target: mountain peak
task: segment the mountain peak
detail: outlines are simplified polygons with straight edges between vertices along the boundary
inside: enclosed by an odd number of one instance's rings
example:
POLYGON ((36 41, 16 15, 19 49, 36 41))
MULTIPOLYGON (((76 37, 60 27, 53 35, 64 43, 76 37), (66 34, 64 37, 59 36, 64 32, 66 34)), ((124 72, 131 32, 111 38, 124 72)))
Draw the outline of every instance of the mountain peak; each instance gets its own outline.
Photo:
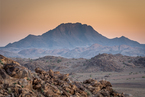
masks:
MULTIPOLYGON (((59 31, 64 34, 64 32, 68 32, 66 33, 70 32, 76 34, 81 33, 85 33, 86 31, 91 32, 96 32, 90 25, 84 24, 77 22, 75 23, 62 23, 59 25, 54 29, 52 30, 56 30, 59 31)), ((46 31, 46 33, 47 33, 47 32, 46 31)))
POLYGON ((73 23, 67 22, 69 23, 62 23, 59 25, 83 25, 83 24, 78 22, 74 23, 73 23))
POLYGON ((34 37, 35 35, 30 34, 26 37, 34 37))
POLYGON ((90 25, 84 24, 78 22, 74 23, 62 23, 55 28, 61 27, 64 26, 62 27, 71 26, 82 26, 91 27, 92 28, 90 25))
POLYGON ((126 37, 124 36, 119 37, 123 39, 125 38, 126 40, 126 37))

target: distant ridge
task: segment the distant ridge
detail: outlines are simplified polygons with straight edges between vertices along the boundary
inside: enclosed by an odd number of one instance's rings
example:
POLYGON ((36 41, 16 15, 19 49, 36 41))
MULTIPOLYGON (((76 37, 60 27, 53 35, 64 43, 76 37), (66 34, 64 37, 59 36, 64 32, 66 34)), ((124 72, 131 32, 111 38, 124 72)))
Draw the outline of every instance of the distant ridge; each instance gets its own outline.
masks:
POLYGON ((133 47, 145 47, 145 45, 144 44, 140 44, 137 42, 129 39, 123 36, 119 38, 109 39, 100 34, 91 27, 90 25, 78 23, 63 23, 59 25, 55 28, 56 29, 50 30, 43 34, 38 36, 32 35, 31 34, 17 42, 11 43, 10 43, 4 47, 7 48, 11 47, 18 48, 37 48, 54 49, 70 49, 78 47, 87 47, 97 43, 103 46, 108 46, 123 45, 127 45, 133 47))

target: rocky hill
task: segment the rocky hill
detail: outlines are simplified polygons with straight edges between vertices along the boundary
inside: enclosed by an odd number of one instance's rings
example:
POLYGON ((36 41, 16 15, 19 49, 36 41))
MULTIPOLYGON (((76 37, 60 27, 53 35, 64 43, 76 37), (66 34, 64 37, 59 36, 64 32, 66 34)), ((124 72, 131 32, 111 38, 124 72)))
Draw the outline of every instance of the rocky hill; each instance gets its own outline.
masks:
POLYGON ((90 46, 96 43, 105 46, 110 46, 123 45, 127 45, 133 47, 145 47, 145 45, 141 44, 140 44, 137 42, 129 39, 123 36, 119 38, 109 39, 100 34, 96 31, 90 26, 85 24, 77 23, 62 23, 54 29, 47 32, 41 35, 37 36, 33 35, 29 35, 25 38, 19 41, 12 43, 10 43, 4 47, 7 48, 13 47, 16 48, 37 48, 54 49, 67 49, 79 47, 83 47, 90 46))
POLYGON ((100 54, 96 56, 91 58, 91 59, 86 60, 86 62, 84 64, 85 67, 84 68, 79 70, 79 71, 84 72, 82 71, 89 72, 96 72, 103 71, 108 72, 108 71, 110 72, 115 71, 120 72, 125 71, 132 68, 145 68, 145 57, 136 57, 124 56, 120 54, 113 55, 111 54, 107 54, 103 53, 105 54, 100 54))
POLYGON ((100 54, 93 57, 91 59, 77 58, 79 59, 73 58, 67 58, 51 56, 47 56, 36 59, 24 58, 11 58, 14 60, 18 62, 23 66, 24 66, 33 71, 35 70, 35 68, 39 67, 44 70, 47 71, 49 69, 51 69, 55 71, 59 71, 63 73, 74 73, 72 72, 84 73, 99 72, 103 71, 107 72, 112 71, 110 72, 115 71, 120 72, 124 71, 128 69, 137 68, 145 68, 145 57, 136 57, 124 56, 120 54, 113 55, 111 54, 100 54))
POLYGON ((121 93, 121 94, 117 92, 111 88, 112 86, 110 82, 106 81, 103 80, 99 81, 93 79, 89 79, 82 82, 78 82, 70 80, 69 75, 70 74, 61 74, 59 71, 55 72, 50 69, 47 72, 39 68, 37 68, 36 67, 35 72, 32 72, 28 69, 22 66, 18 63, 1 55, 0 56, 0 96, 3 97, 125 97, 125 94, 121 93))

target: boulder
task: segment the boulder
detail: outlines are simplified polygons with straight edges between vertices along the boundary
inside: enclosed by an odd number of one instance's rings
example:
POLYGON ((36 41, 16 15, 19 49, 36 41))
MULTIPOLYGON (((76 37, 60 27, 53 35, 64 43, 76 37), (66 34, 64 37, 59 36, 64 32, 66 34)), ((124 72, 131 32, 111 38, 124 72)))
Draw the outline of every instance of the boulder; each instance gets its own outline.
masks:
POLYGON ((53 72, 50 68, 49 73, 49 74, 52 78, 54 75, 54 70, 53 72))
POLYGON ((7 79, 8 77, 8 76, 5 71, 6 70, 4 70, 0 68, 0 79, 2 80, 3 79, 7 79))
POLYGON ((4 68, 8 75, 10 75, 12 77, 16 78, 20 78, 29 77, 28 71, 29 70, 25 68, 16 64, 6 64, 4 67, 4 68))
POLYGON ((38 67, 38 68, 35 69, 35 72, 41 74, 46 74, 46 72, 38 67))

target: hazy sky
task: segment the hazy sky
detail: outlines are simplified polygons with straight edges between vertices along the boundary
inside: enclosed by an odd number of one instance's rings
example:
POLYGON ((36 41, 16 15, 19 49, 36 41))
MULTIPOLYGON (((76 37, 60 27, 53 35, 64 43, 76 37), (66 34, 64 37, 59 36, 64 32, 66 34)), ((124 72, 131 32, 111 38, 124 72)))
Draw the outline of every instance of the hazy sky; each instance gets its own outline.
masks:
POLYGON ((145 45, 145 0, 0 0, 0 46, 5 46, 6 44, 11 43, 15 41, 17 41, 25 37, 29 34, 40 35, 46 32, 51 29, 53 29, 57 26, 62 23, 66 23, 70 22, 74 23, 79 22, 81 23, 90 25, 97 31, 108 38, 113 38, 123 36, 129 37, 127 38, 138 41, 140 43, 144 43, 145 45))

